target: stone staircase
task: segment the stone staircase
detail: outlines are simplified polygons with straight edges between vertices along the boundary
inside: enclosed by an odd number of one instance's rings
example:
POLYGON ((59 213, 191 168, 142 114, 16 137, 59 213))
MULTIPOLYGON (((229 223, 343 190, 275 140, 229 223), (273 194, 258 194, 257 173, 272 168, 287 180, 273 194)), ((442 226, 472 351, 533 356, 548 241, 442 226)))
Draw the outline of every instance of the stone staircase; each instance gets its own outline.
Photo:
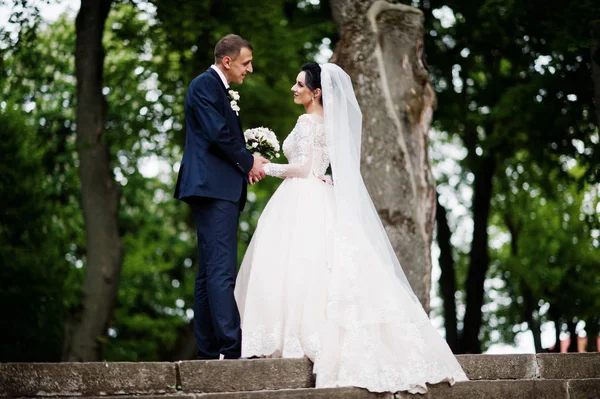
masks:
POLYGON ((307 398, 358 399, 367 398, 422 399, 600 399, 600 353, 579 354, 499 355, 461 355, 457 357, 471 381, 457 383, 454 387, 442 384, 431 386, 427 395, 391 394, 376 394, 356 388, 315 389, 311 361, 304 359, 269 359, 221 361, 186 361, 174 363, 0 363, 0 397, 18 398, 69 397, 117 397, 121 399, 129 397, 171 399, 230 398, 235 399, 307 398))

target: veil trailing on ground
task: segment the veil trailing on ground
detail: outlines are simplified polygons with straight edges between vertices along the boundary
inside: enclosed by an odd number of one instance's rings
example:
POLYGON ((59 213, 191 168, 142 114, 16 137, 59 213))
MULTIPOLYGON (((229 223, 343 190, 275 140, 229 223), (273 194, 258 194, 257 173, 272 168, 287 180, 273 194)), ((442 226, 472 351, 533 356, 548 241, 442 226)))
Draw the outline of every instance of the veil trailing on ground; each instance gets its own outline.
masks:
MULTIPOLYGON (((343 273, 347 275, 338 287, 334 288, 329 314, 333 315, 338 311, 342 311, 346 308, 339 304, 352 296, 354 301, 368 303, 375 305, 377 301, 377 292, 357 293, 362 285, 362 279, 376 275, 394 279, 393 272, 407 293, 414 301, 419 302, 402 269, 362 178, 360 171, 362 116, 349 75, 334 63, 321 64, 321 80, 323 95, 325 129, 330 156, 334 187, 336 218, 333 255, 335 259, 334 264, 342 265, 343 273)), ((381 322, 381 316, 364 314, 357 317, 363 323, 374 323, 381 322)), ((382 301, 389 299, 381 297, 382 301)))

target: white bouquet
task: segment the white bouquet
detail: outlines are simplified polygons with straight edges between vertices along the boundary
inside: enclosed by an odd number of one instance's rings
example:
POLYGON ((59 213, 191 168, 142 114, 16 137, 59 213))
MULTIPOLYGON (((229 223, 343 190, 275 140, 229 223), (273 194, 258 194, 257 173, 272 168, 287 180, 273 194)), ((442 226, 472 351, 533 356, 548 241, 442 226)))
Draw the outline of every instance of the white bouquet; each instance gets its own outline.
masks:
POLYGON ((279 158, 280 145, 274 132, 268 128, 262 127, 249 129, 244 132, 244 136, 246 144, 246 148, 253 153, 259 153, 267 159, 271 159, 274 157, 279 158))

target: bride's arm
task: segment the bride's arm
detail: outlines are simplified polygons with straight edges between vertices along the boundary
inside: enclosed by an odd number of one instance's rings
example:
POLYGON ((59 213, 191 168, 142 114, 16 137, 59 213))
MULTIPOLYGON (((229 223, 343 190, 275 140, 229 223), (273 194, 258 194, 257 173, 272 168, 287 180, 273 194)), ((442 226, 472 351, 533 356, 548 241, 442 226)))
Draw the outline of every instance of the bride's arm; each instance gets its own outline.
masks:
POLYGON ((313 154, 313 136, 311 126, 307 121, 303 121, 301 116, 293 131, 297 136, 297 142, 294 157, 298 161, 288 164, 281 164, 269 163, 264 166, 265 173, 270 176, 283 178, 294 177, 299 177, 304 178, 308 177, 311 171, 313 154))

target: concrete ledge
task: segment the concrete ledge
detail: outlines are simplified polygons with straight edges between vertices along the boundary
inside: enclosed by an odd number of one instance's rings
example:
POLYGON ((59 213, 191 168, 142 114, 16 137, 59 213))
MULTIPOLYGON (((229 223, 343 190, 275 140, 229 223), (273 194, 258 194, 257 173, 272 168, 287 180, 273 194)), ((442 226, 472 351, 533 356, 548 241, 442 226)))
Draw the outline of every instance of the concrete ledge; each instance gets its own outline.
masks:
MULTIPOLYGON (((499 380, 497 381, 474 381, 460 382, 451 387, 439 384, 431 388, 425 397, 433 399, 487 399, 491 398, 500 399, 567 399, 567 382, 559 380, 528 380, 506 381, 499 380)), ((406 395, 399 398, 404 399, 415 398, 415 396, 406 395)))
MULTIPOLYGON (((307 359, 259 359, 253 360, 194 361, 174 363, 8 363, 0 364, 0 397, 54 397, 135 396, 171 395, 187 399, 189 395, 225 392, 239 392, 245 395, 257 391, 265 391, 267 396, 276 390, 295 390, 315 387, 311 361, 307 359), (183 392, 177 392, 175 387, 182 384, 183 392)), ((600 392, 600 353, 583 354, 497 355, 461 355, 457 357, 471 381, 457 384, 454 389, 448 390, 446 385, 432 387, 430 398, 455 398, 472 391, 466 398, 483 398, 506 399, 518 394, 531 395, 526 392, 537 392, 538 397, 545 398, 545 390, 550 390, 556 398, 562 398, 563 391, 557 389, 567 383, 571 398, 600 398, 595 392, 600 392)), ((286 395, 295 395, 309 392, 320 395, 326 395, 315 389, 286 395)), ((366 391, 343 391, 348 395, 364 395, 366 391)))
MULTIPOLYGON (((130 395, 108 396, 82 397, 83 396, 67 397, 61 397, 60 399, 116 399, 196 399, 198 396, 198 394, 187 394, 180 392, 176 393, 160 395, 130 395)), ((26 398, 20 398, 23 399, 28 399, 26 398)))
MULTIPOLYGON (((390 393, 384 393, 376 394, 363 389, 355 388, 342 388, 320 389, 311 388, 307 389, 283 390, 271 391, 247 392, 202 394, 196 395, 196 399, 217 399, 221 398, 242 399, 300 399, 304 398, 319 399, 394 399, 394 395, 390 393)), ((412 396, 413 399, 422 398, 424 396, 412 396)))
POLYGON ((580 380, 573 380, 568 382, 569 399, 595 399, 600 398, 600 379, 582 379, 580 380))
POLYGON ((535 355, 531 354, 521 354, 517 355, 461 355, 455 356, 470 380, 532 379, 537 377, 537 368, 535 355))
POLYGON ((540 354, 536 355, 539 368, 540 379, 579 379, 600 378, 600 353, 565 353, 563 354, 540 354))
MULTIPOLYGON (((372 393, 364 389, 352 388, 317 389, 304 389, 254 392, 218 393, 195 395, 199 399, 217 399, 221 398, 242 399, 298 399, 302 398, 331 399, 487 399, 491 398, 502 399, 568 399, 567 382, 559 380, 523 380, 519 381, 476 381, 460 382, 451 387, 446 384, 441 384, 430 387, 429 392, 424 395, 416 395, 401 393, 394 395, 390 393, 372 393)), ((594 398, 592 395, 585 398, 594 398)), ((583 399, 583 396, 576 399, 583 399)))
POLYGON ((162 394, 175 391, 176 382, 176 369, 174 363, 6 363, 0 365, 0 396, 10 397, 69 396, 86 396, 162 394))
POLYGON ((217 399, 221 398, 242 399, 299 399, 303 398, 324 399, 487 399, 491 398, 496 399, 596 399, 600 397, 600 379, 566 380, 538 380, 500 381, 476 381, 460 382, 451 387, 446 384, 431 385, 428 393, 424 395, 412 395, 405 393, 399 393, 395 395, 388 393, 372 393, 366 390, 357 388, 340 388, 326 389, 304 388, 287 390, 269 390, 249 392, 197 393, 186 393, 180 392, 176 394, 135 396, 131 395, 121 396, 104 396, 87 399, 217 399))
POLYGON ((577 379, 600 378, 600 353, 574 353, 570 354, 536 354, 484 355, 456 355, 457 359, 465 371, 470 380, 491 380, 524 379, 577 379))
POLYGON ((190 361, 178 363, 181 382, 184 391, 198 393, 249 391, 291 389, 314 387, 314 380, 312 370, 312 363, 307 359, 257 359, 253 360, 190 361))

